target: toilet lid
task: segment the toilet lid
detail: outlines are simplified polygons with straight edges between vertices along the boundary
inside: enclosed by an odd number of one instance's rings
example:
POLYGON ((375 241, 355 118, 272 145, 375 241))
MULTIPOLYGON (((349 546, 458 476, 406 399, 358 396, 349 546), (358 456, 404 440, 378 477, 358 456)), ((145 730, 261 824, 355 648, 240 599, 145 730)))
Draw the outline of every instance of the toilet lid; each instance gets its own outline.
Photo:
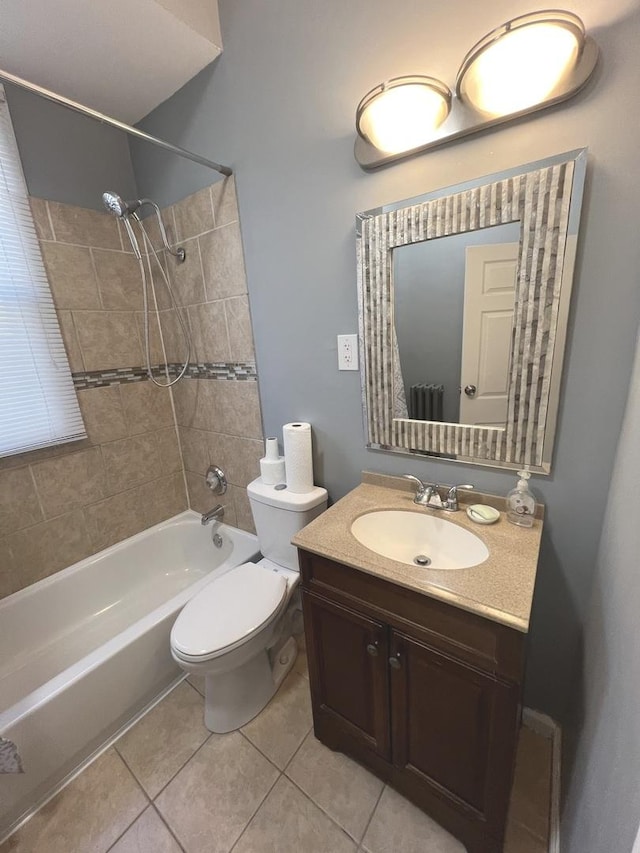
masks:
POLYGON ((171 642, 174 649, 189 657, 207 657, 254 635, 278 610, 286 596, 287 584, 284 576, 252 563, 247 563, 236 567, 208 584, 182 609, 171 631, 171 642))

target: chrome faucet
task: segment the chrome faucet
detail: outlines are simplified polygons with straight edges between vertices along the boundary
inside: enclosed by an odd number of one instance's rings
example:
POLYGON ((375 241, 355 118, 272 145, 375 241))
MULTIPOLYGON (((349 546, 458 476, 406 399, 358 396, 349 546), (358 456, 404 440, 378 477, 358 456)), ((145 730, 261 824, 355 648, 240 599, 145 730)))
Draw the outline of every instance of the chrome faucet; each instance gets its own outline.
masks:
POLYGON ((424 482, 420 479, 410 474, 405 474, 404 477, 416 483, 416 492, 413 503, 423 506, 427 506, 435 495, 439 496, 437 484, 429 484, 424 482))
POLYGON ((474 489, 474 486, 470 484, 454 485, 452 486, 426 483, 413 475, 407 474, 402 475, 416 484, 416 493, 412 501, 418 505, 450 512, 458 511, 459 507, 458 498, 458 490, 470 491, 474 489), (443 500, 441 491, 447 495, 443 500))
POLYGON ((221 521, 224 515, 224 505, 218 504, 212 508, 212 509, 205 513, 201 517, 201 524, 204 526, 214 519, 221 521))

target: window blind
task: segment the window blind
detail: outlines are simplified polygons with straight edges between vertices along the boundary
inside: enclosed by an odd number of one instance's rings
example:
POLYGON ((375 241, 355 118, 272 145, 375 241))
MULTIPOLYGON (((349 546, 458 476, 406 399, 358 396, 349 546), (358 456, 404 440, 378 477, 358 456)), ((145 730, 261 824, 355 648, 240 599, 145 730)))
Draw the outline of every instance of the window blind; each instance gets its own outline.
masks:
POLYGON ((16 141, 4 92, 0 85, 0 457, 87 437, 83 423, 35 229, 16 141))

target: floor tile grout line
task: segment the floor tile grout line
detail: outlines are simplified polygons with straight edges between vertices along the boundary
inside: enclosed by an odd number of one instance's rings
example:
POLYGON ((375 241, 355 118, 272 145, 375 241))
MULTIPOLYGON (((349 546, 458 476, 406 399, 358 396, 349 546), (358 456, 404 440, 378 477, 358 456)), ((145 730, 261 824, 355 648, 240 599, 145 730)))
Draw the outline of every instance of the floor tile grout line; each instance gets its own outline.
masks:
POLYGON ((117 740, 113 745, 114 750, 122 762, 133 779, 135 784, 141 791, 146 801, 147 801, 144 807, 134 818, 118 836, 109 847, 105 849, 105 853, 108 853, 122 838, 152 803, 151 799, 130 767, 124 758, 116 747, 117 740))
POLYGON ((154 804, 158 798, 175 779, 179 774, 190 762, 196 755, 208 742, 212 737, 214 733, 209 732, 204 740, 196 749, 188 759, 181 764, 181 765, 171 777, 151 799, 154 804))
POLYGON ((312 723, 310 728, 305 734, 300 743, 290 758, 286 763, 284 768, 282 772, 288 776, 287 771, 309 736, 314 731, 312 723))
POLYGON ((276 769, 280 773, 285 772, 276 764, 274 760, 267 755, 261 748, 257 746, 245 732, 241 728, 237 730, 246 741, 252 747, 276 769))
POLYGON ((243 828, 240 834, 227 853, 232 853, 238 844, 255 817, 273 790, 284 774, 280 770, 278 775, 263 797, 243 828))
POLYGON ((332 824, 357 847, 360 842, 335 820, 320 804, 315 801, 311 795, 306 792, 292 779, 288 776, 285 776, 287 780, 308 800, 329 819, 332 824))
POLYGON ((379 805, 385 790, 388 787, 386 783, 383 783, 382 787, 372 811, 366 824, 364 831, 360 840, 360 847, 364 850, 364 840, 371 824, 374 816, 379 805))
POLYGON ((178 837, 160 811, 154 802, 152 802, 151 807, 155 813, 159 818, 170 834, 173 837, 182 853, 187 853, 185 848, 180 841, 178 837))

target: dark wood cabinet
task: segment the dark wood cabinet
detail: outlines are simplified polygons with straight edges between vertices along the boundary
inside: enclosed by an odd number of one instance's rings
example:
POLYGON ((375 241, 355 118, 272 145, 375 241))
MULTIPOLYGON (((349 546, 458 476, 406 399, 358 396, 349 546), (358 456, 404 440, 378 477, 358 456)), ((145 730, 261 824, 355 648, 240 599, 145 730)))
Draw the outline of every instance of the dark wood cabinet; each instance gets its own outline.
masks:
POLYGON ((332 748, 350 754, 406 795, 465 844, 470 853, 498 853, 502 848, 517 741, 525 638, 520 632, 324 558, 300 550, 303 604, 316 737, 332 748))

